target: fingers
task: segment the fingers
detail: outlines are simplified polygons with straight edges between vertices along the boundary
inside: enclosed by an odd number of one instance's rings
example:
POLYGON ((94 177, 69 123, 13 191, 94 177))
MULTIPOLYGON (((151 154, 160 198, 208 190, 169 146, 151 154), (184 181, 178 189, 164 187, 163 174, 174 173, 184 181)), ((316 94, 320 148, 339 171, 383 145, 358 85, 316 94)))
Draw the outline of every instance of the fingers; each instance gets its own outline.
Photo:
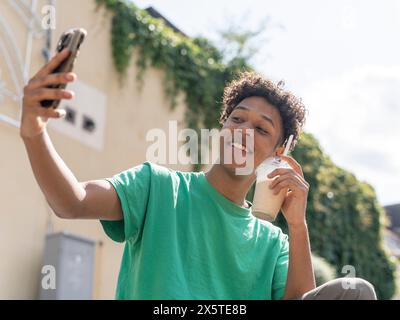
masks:
POLYGON ((281 158, 289 163, 290 166, 298 173, 302 176, 304 176, 303 173, 301 165, 293 158, 288 156, 282 155, 280 155, 281 158))
POLYGON ((70 53, 71 52, 67 49, 63 49, 60 53, 57 53, 45 66, 41 68, 33 78, 33 79, 42 78, 46 76, 52 72, 58 65, 67 58, 70 53))
POLYGON ((278 194, 283 188, 290 189, 294 191, 299 190, 303 192, 307 193, 309 189, 309 185, 307 181, 305 181, 304 177, 297 172, 293 169, 285 168, 279 168, 281 169, 276 169, 268 175, 268 178, 275 178, 270 185, 270 189, 274 190, 273 194, 278 194))
POLYGON ((285 175, 281 175, 273 180, 270 185, 271 190, 272 189, 277 185, 282 182, 288 180, 298 183, 303 184, 303 183, 305 184, 307 183, 303 180, 297 175, 283 174, 285 175))
POLYGON ((273 188, 270 189, 273 189, 273 194, 276 195, 280 193, 280 191, 284 188, 289 189, 289 187, 291 184, 291 182, 287 180, 281 182, 273 188))
POLYGON ((46 118, 61 118, 65 116, 66 115, 66 111, 62 109, 56 108, 58 109, 48 108, 48 109, 40 107, 41 106, 36 106, 35 109, 35 113, 38 117, 39 116, 46 118))
POLYGON ((293 174, 297 174, 296 173, 293 169, 289 168, 279 168, 274 170, 266 176, 269 178, 272 178, 279 175, 293 174))
POLYGON ((283 189, 291 189, 293 193, 294 192, 299 191, 299 190, 306 193, 306 192, 308 192, 309 185, 293 176, 289 177, 288 176, 280 180, 276 179, 275 184, 270 184, 270 188, 274 190, 272 194, 277 194, 283 189))
POLYGON ((43 87, 47 87, 51 85, 67 84, 76 80, 77 76, 75 73, 56 73, 54 74, 50 74, 42 78, 36 78, 32 79, 29 85, 30 89, 33 90, 43 87))
POLYGON ((35 90, 31 93, 31 100, 35 102, 37 102, 45 100, 54 100, 69 99, 67 100, 74 98, 74 93, 75 92, 61 89, 40 88, 35 90))

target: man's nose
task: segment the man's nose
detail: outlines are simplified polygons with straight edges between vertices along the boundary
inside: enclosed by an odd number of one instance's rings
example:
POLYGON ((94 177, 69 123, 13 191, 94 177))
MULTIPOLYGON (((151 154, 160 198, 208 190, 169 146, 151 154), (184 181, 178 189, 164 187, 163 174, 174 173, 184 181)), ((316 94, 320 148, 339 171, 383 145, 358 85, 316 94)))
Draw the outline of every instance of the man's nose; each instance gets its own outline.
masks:
POLYGON ((237 128, 233 130, 233 137, 232 137, 234 141, 239 142, 246 145, 252 146, 254 143, 254 129, 244 126, 239 127, 241 128, 237 128))

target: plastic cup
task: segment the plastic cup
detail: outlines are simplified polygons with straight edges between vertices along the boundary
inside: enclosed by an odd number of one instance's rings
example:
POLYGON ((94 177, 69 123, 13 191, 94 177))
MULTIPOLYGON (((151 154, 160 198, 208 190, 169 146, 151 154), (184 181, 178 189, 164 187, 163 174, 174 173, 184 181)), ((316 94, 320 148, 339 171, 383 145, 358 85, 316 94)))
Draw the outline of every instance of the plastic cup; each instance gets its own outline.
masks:
POLYGON ((256 170, 257 177, 253 201, 252 214, 256 217, 268 221, 274 221, 282 206, 284 200, 287 193, 288 189, 283 189, 277 194, 273 194, 273 189, 269 188, 270 184, 280 176, 269 178, 266 176, 274 170, 280 168, 290 168, 289 164, 279 157, 270 157, 260 164, 256 170))

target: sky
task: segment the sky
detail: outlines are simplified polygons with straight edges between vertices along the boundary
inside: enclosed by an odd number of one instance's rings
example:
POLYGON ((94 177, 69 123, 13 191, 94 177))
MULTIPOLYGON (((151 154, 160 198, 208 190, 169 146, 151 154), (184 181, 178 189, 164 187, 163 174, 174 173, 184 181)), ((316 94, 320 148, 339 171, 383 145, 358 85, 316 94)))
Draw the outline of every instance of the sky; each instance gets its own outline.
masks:
POLYGON ((354 173, 358 179, 371 183, 377 192, 378 200, 384 205, 400 203, 400 103, 400 0, 337 0, 333 1, 303 0, 252 0, 242 1, 234 0, 194 1, 172 0, 133 0, 140 7, 153 6, 185 33, 191 36, 204 36, 213 40, 218 39, 218 32, 233 24, 243 29, 254 30, 267 20, 265 31, 257 43, 259 52, 252 62, 256 70, 275 81, 283 79, 287 88, 302 98, 308 110, 308 115, 305 130, 317 136, 323 149, 336 164, 354 173))

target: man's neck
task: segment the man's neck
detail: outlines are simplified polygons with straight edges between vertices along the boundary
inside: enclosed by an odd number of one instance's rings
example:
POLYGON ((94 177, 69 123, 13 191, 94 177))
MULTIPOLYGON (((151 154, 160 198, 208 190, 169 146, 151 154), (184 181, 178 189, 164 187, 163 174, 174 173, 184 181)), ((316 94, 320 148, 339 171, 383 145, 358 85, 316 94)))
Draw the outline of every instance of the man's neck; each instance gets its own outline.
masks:
POLYGON ((242 207, 248 207, 248 206, 245 200, 247 193, 255 179, 255 176, 251 175, 252 176, 236 175, 234 170, 230 170, 225 168, 220 164, 214 164, 209 171, 205 173, 207 179, 210 184, 220 193, 226 198, 242 207))

